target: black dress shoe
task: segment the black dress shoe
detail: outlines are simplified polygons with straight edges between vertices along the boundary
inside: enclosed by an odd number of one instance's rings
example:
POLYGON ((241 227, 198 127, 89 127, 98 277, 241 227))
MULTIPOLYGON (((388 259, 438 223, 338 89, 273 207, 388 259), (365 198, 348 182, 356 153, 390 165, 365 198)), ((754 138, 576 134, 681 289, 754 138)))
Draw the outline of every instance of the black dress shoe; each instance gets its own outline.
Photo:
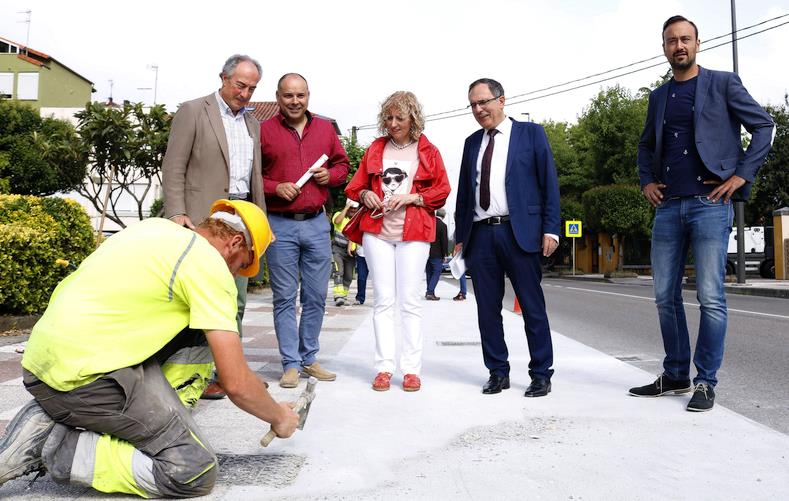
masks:
POLYGON ((489 380, 484 384, 482 391, 483 394, 493 394, 500 393, 504 389, 510 388, 509 377, 505 376, 498 376, 494 374, 490 376, 489 380))
POLYGON ((525 397, 537 397, 546 396, 551 390, 551 384, 549 379, 533 378, 531 383, 526 390, 524 394, 525 397))

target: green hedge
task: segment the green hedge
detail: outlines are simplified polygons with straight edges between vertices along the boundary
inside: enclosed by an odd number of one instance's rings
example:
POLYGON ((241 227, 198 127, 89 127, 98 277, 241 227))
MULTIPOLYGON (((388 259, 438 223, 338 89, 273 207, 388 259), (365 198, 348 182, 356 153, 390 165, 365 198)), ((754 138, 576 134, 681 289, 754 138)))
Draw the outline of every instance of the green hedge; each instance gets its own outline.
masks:
POLYGON ((15 195, 0 195, 0 314, 26 314, 43 312, 56 285, 69 273, 70 269, 56 264, 56 259, 64 259, 76 266, 95 249, 94 235, 88 214, 78 203, 68 199, 15 195))

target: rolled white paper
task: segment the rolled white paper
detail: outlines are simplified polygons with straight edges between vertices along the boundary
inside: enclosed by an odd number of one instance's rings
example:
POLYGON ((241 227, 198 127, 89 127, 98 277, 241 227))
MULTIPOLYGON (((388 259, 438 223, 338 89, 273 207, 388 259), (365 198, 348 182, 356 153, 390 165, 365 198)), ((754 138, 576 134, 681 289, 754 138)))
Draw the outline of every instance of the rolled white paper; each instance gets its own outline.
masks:
POLYGON ((307 170, 295 184, 301 189, 305 183, 314 175, 312 169, 320 167, 328 160, 328 156, 326 154, 322 154, 320 158, 307 170))

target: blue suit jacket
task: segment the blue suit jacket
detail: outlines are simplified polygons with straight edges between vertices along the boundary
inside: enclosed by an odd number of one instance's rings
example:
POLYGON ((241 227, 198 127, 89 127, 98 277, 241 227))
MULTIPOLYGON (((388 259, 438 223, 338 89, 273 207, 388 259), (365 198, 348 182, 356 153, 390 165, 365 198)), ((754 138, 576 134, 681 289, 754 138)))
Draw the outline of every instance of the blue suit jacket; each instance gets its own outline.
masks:
MULTIPOLYGON (((560 234, 560 209, 558 180, 552 153, 543 127, 537 124, 513 120, 505 176, 505 186, 511 224, 518 245, 526 252, 540 252, 542 245, 542 238, 545 233, 560 234)), ((466 139, 461 164, 455 214, 455 226, 456 243, 463 243, 464 255, 469 247, 474 214, 477 170, 476 166, 484 130, 480 129, 466 139)))
MULTIPOLYGON (((699 67, 699 71, 694 106, 694 129, 696 146, 705 168, 713 175, 725 180, 735 174, 748 182, 733 195, 736 199, 747 200, 753 182, 771 147, 774 131, 774 125, 771 117, 749 94, 736 74, 729 72, 710 70, 699 67), (740 132, 742 126, 753 135, 747 150, 743 152, 740 132)), ((667 82, 650 93, 646 123, 639 144, 637 161, 641 187, 653 182, 662 182, 663 123, 669 87, 667 82)))

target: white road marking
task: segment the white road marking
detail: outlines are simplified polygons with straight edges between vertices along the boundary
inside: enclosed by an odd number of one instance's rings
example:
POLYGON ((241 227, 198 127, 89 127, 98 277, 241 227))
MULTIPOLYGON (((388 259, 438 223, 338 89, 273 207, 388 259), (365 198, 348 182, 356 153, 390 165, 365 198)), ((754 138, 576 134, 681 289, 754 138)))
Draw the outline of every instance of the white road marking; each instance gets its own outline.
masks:
MULTIPOLYGON (((604 294, 649 301, 654 303, 654 298, 627 294, 604 291, 574 287, 561 287, 570 290, 574 290, 584 292, 589 292, 599 294, 604 294)), ((789 320, 789 316, 759 312, 747 310, 728 308, 728 312, 734 312, 774 318, 785 319, 789 320)), ((690 302, 683 302, 684 305, 699 307, 699 304, 690 302)))

